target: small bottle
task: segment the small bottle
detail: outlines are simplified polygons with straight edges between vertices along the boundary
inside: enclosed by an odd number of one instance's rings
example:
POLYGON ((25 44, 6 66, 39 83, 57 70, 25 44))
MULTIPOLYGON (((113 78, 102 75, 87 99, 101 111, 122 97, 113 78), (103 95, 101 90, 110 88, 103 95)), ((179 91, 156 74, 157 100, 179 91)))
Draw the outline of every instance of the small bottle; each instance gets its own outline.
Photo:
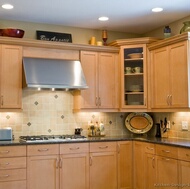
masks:
POLYGON ((103 136, 105 135, 105 130, 103 122, 102 121, 99 125, 100 129, 100 135, 103 136))
POLYGON ((171 36, 171 30, 169 26, 165 26, 164 31, 164 37, 167 38, 171 36))

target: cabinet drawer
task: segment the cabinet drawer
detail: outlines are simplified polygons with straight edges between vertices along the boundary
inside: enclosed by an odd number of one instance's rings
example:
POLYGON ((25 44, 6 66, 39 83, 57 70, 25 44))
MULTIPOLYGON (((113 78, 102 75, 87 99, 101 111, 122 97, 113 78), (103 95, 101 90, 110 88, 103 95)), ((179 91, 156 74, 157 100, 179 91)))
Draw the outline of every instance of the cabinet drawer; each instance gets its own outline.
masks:
POLYGON ((75 144, 71 143, 73 144, 60 144, 60 154, 76 153, 78 153, 89 152, 89 143, 73 143, 75 144))
POLYGON ((173 147, 166 145, 156 145, 156 154, 162 156, 173 158, 178 158, 178 149, 177 147, 173 147))
POLYGON ((49 145, 31 145, 27 146, 27 156, 37 156, 48 155, 59 154, 59 144, 49 144, 51 145, 47 144, 49 145))
POLYGON ((24 180, 22 181, 14 181, 4 182, 0 182, 0 189, 26 189, 26 181, 24 180))
POLYGON ((189 161, 190 161, 190 149, 182 148, 178 148, 178 159, 189 161))
POLYGON ((0 157, 11 157, 15 156, 13 157, 18 156, 26 156, 26 146, 1 146, 0 149, 0 157))
POLYGON ((149 143, 145 143, 144 148, 144 152, 147 153, 151 154, 155 154, 155 144, 149 143))
POLYGON ((1 158, 0 161, 0 170, 3 169, 9 169, 22 168, 26 168, 26 157, 14 157, 12 158, 1 158))
POLYGON ((0 170, 0 182, 3 181, 7 181, 22 180, 26 180, 26 169, 14 169, 10 170, 0 170))
POLYGON ((116 142, 93 142, 95 143, 90 143, 90 152, 105 152, 112 151, 116 151, 116 142))

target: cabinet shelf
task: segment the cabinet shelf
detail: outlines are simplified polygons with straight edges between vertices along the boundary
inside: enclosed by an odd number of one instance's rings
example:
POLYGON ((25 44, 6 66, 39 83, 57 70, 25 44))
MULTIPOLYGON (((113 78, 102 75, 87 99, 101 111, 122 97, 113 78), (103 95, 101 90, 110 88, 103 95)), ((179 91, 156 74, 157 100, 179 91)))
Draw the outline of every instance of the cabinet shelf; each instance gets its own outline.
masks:
POLYGON ((143 58, 135 58, 131 59, 127 58, 128 59, 124 59, 124 61, 143 61, 143 58))
POLYGON ((142 73, 134 73, 126 74, 126 73, 123 75, 128 76, 142 76, 144 74, 142 73))
POLYGON ((144 91, 136 92, 132 92, 129 91, 125 92, 125 94, 130 95, 134 95, 137 94, 135 95, 144 94, 144 91))

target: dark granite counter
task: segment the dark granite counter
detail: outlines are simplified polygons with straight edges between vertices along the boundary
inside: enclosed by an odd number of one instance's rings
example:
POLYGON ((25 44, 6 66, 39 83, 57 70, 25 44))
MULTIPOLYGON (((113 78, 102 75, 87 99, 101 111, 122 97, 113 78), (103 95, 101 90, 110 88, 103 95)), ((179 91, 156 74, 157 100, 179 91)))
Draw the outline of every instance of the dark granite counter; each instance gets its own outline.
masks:
POLYGON ((131 136, 109 136, 111 137, 105 136, 107 137, 90 137, 86 139, 88 140, 74 141, 75 140, 70 141, 54 142, 43 142, 39 143, 39 142, 30 143, 20 142, 19 140, 7 141, 0 141, 0 146, 4 146, 15 145, 13 146, 20 145, 28 145, 47 144, 55 144, 60 143, 58 144, 67 143, 74 143, 93 142, 102 142, 121 141, 135 141, 148 142, 156 144, 166 145, 170 145, 178 147, 181 147, 190 148, 190 140, 181 139, 173 138, 161 138, 151 137, 135 136, 137 137, 131 136))

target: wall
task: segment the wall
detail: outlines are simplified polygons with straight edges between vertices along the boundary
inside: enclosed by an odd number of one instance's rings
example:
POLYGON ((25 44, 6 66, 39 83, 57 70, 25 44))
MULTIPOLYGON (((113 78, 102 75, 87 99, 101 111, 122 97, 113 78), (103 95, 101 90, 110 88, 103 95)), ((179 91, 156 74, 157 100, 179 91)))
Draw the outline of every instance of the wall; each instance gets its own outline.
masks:
MULTIPOLYGON (((80 28, 69 27, 57 25, 42 24, 38 23, 24 22, 14 21, 4 20, 0 20, 0 28, 17 28, 22 29, 25 31, 24 38, 36 39, 36 30, 47 31, 57 32, 64 33, 68 33, 72 34, 72 39, 73 43, 80 44, 88 44, 92 36, 95 36, 97 41, 102 41, 102 31, 100 30, 96 30, 80 28)), ((117 39, 122 39, 134 37, 139 37, 139 35, 135 34, 120 32, 118 32, 108 31, 108 43, 113 41, 117 39)))
MULTIPOLYGON (((87 113, 72 113, 73 101, 73 95, 69 92, 53 91, 45 91, 23 90, 23 112, 4 112, 0 113, 0 127, 12 127, 16 140, 21 135, 33 135, 56 134, 74 134, 75 127, 83 127, 83 135, 88 135, 88 121, 99 122, 103 122, 105 126, 105 132, 107 136, 126 135, 131 135, 131 133, 126 129, 125 124, 125 119, 128 113, 99 113, 95 112, 87 113)), ((149 114, 153 117, 154 123, 161 122, 160 119, 164 120, 165 116, 171 123, 171 129, 168 133, 168 137, 190 138, 190 131, 181 131, 181 120, 190 122, 190 113, 179 113, 159 113, 149 114)), ((147 134, 151 136, 155 136, 156 130, 154 124, 153 129, 147 134)))
MULTIPOLYGON (((172 23, 168 23, 168 24, 171 29, 171 36, 177 35, 180 34, 180 31, 183 26, 183 22, 188 21, 190 21, 190 16, 189 16, 187 17, 186 17, 177 21, 176 21, 172 23)), ((164 33, 163 31, 165 26, 161 26, 163 27, 157 28, 157 29, 147 33, 143 34, 143 36, 151 37, 155 37, 162 38, 164 37, 164 33)))
MULTIPOLYGON (((124 123, 127 113, 99 113, 95 112, 91 113, 72 113, 73 101, 71 92, 42 92, 23 90, 23 112, 4 112, 0 113, 0 128, 7 126, 13 127, 15 138, 17 138, 21 135, 51 134, 74 134, 74 127, 81 127, 84 129, 83 134, 87 136, 87 125, 88 121, 98 122, 102 121, 105 125, 106 133, 107 136, 120 135, 132 135, 126 128, 124 123)), ((91 36, 95 36, 99 40, 101 40, 101 31, 78 28, 56 26, 32 23, 7 21, 0 21, 0 28, 12 27, 21 28, 26 31, 25 38, 30 38, 35 39, 35 34, 36 30, 41 30, 71 33, 73 38, 74 43, 87 43, 91 36)), ((151 114, 155 123, 166 117, 171 123, 171 128, 167 135, 171 137, 190 139, 190 131, 181 131, 181 121, 187 121, 190 123, 190 112, 181 113, 183 112, 178 112, 176 113, 155 113, 151 114)), ((117 39, 134 37, 137 35, 114 32, 108 32, 109 37, 110 35, 109 42, 117 39)), ((174 35, 178 34, 180 29, 183 25, 183 21, 190 20, 190 16, 174 23, 169 24, 172 30, 172 34, 174 35)), ((162 37, 163 33, 163 27, 148 33, 144 36, 158 37, 162 37)), ((155 136, 155 124, 148 135, 155 136)))

